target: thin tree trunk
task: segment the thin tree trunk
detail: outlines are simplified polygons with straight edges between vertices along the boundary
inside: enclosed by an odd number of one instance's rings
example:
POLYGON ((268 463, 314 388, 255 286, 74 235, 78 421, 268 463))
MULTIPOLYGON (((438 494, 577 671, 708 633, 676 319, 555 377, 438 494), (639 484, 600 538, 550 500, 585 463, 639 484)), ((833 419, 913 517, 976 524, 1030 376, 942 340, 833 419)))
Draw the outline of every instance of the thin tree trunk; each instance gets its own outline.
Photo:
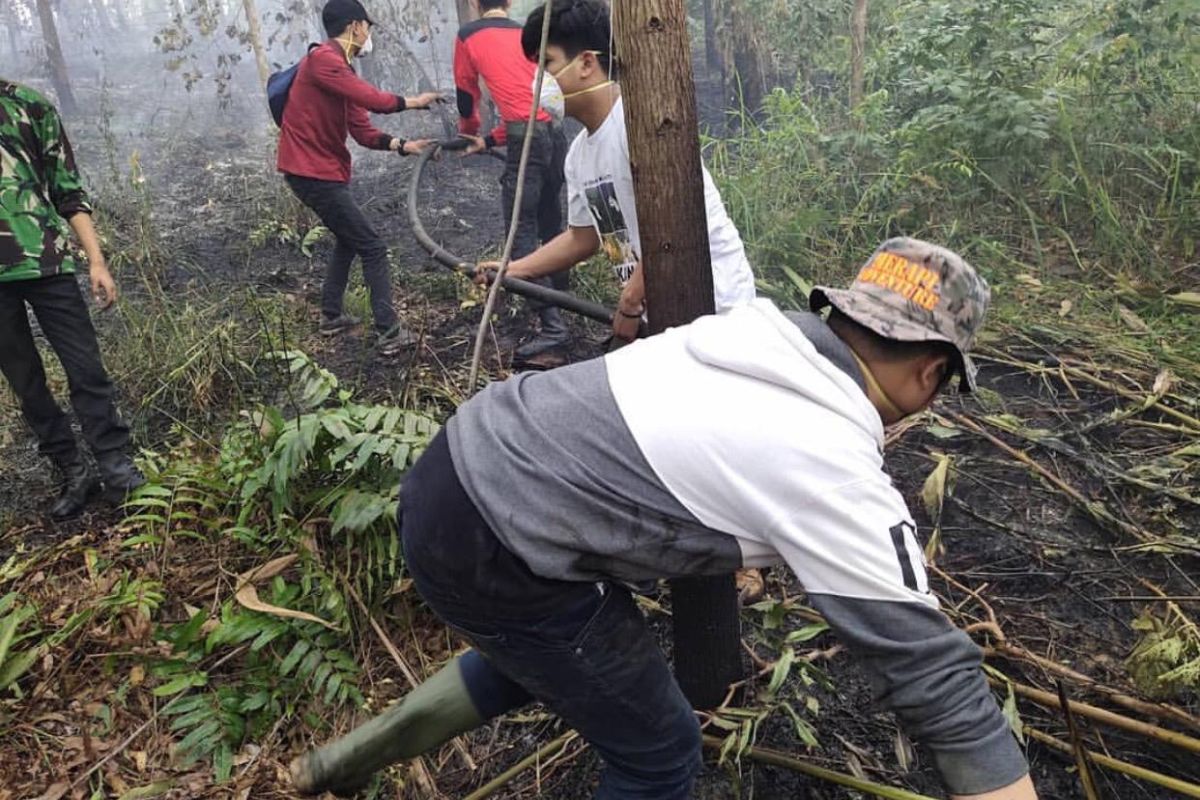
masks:
POLYGON ((765 81, 760 60, 760 47, 756 40, 753 15, 741 8, 731 8, 729 15, 730 25, 732 29, 734 74, 738 83, 737 88, 744 110, 754 114, 760 110, 765 92, 765 81))
POLYGON ((10 53, 13 60, 16 61, 20 50, 20 43, 18 35, 18 18, 15 4, 11 6, 7 4, 3 4, 3 21, 6 29, 10 53))
POLYGON ((73 114, 77 107, 73 94, 53 12, 49 0, 36 0, 38 13, 51 72, 51 79, 58 96, 60 111, 64 114, 73 114))
POLYGON ((714 6, 714 0, 702 0, 705 37, 706 64, 710 74, 722 66, 717 39, 717 24, 714 6))
POLYGON ((265 88, 270 72, 269 64, 263 42, 260 17, 254 0, 243 0, 243 6, 247 18, 249 38, 255 57, 261 84, 265 88))
POLYGON ((460 26, 477 19, 478 15, 475 9, 468 0, 456 0, 456 9, 460 26))
MULTIPOLYGON (((619 61, 645 278, 650 332, 656 333, 713 312, 713 287, 696 106, 684 0, 613 0, 613 16, 620 24, 615 31, 617 55, 630 54, 619 61)), ((679 683, 689 701, 699 708, 715 708, 742 673, 737 595, 733 575, 672 580, 675 669, 679 683)))
MULTIPOLYGON (((129 16, 125 12, 123 0, 117 0, 113 5, 113 10, 119 30, 123 31, 126 36, 131 32, 129 16)), ((96 0, 103 5, 107 5, 107 0, 96 0)))
POLYGON ((868 0, 855 0, 851 22, 851 67, 850 100, 851 108, 857 108, 861 103, 865 93, 865 56, 868 10, 868 0))
POLYGON ((110 34, 117 30, 109 14, 109 12, 104 0, 89 0, 99 26, 104 32, 110 34))

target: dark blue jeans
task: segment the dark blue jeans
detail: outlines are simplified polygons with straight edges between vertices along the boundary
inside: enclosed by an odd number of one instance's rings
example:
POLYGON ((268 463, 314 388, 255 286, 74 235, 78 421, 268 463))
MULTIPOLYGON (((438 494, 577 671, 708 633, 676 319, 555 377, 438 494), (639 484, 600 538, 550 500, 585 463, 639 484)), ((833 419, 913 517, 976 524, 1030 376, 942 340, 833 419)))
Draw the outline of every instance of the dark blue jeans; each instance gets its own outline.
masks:
POLYGON ((451 627, 470 641, 479 653, 469 657, 463 671, 472 698, 481 714, 489 718, 537 699, 574 728, 597 750, 606 766, 595 797, 601 800, 685 800, 701 764, 701 738, 698 724, 629 591, 618 585, 571 583, 535 576, 522 561, 504 546, 482 518, 458 481, 444 431, 411 470, 403 485, 400 520, 405 559, 414 583, 431 608, 451 627))

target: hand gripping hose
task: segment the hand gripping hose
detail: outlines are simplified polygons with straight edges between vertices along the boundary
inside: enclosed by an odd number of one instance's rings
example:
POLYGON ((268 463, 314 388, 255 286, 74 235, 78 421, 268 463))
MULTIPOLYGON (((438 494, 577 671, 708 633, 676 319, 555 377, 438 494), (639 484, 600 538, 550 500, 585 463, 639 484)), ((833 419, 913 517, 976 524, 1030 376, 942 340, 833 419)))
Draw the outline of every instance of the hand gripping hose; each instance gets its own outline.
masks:
MULTIPOLYGON (((474 275, 475 265, 451 253, 432 239, 424 227, 419 214, 419 190, 425 167, 439 150, 453 151, 465 149, 469 142, 463 138, 439 143, 422 151, 413 170, 408 191, 407 208, 410 225, 416 238, 423 248, 441 265, 470 277, 474 275)), ((603 306, 581 298, 571 293, 555 290, 537 283, 516 278, 505 277, 502 283, 503 288, 509 292, 552 305, 608 325, 612 324, 614 312, 603 306)))

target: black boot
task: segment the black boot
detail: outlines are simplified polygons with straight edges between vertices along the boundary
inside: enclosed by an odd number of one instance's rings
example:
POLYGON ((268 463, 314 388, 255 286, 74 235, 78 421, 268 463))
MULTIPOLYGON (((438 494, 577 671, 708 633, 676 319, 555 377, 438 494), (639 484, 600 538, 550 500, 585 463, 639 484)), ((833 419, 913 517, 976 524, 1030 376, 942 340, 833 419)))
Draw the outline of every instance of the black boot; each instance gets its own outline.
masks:
POLYGON ((61 493, 51 507, 49 512, 52 519, 63 520, 75 517, 82 513, 88 502, 100 488, 99 480, 82 456, 76 456, 75 460, 58 462, 57 466, 63 477, 63 483, 61 493))
POLYGON ((104 484, 104 499, 115 505, 123 504, 131 492, 145 483, 145 478, 129 456, 124 453, 117 451, 101 454, 97 456, 104 484))
POLYGON ((567 351, 571 341, 570 333, 560 310, 553 306, 544 306, 537 311, 541 321, 541 331, 537 336, 516 348, 513 355, 513 366, 539 369, 550 369, 564 365, 567 361, 567 351))

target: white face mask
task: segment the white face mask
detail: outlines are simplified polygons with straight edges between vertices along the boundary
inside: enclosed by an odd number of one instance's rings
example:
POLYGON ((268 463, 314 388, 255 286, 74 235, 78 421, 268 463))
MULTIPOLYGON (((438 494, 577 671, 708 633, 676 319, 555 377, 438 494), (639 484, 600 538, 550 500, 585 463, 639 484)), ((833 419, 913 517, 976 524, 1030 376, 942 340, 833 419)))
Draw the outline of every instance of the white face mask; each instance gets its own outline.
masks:
MULTIPOLYGON (((547 72, 543 77, 540 98, 540 105, 555 121, 561 121, 565 115, 565 99, 562 91, 556 79, 547 72)), ((536 89, 537 77, 535 73, 533 85, 536 89)))
POLYGON ((368 36, 360 48, 357 56, 365 56, 369 54, 373 51, 373 40, 369 31, 368 36))

